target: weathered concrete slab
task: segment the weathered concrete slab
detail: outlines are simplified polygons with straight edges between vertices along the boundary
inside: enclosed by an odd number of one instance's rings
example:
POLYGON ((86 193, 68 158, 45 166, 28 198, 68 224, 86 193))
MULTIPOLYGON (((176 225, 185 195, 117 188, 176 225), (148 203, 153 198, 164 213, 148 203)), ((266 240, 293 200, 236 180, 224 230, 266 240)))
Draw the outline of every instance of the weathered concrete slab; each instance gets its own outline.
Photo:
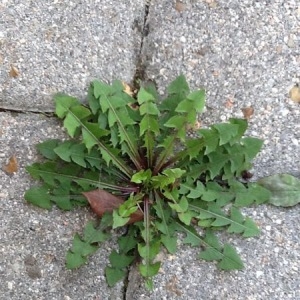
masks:
POLYGON ((141 40, 141 27, 144 21, 144 0, 127 1, 123 0, 117 1, 86 1, 82 2, 57 0, 49 1, 25 1, 3 0, 0 5, 0 108, 37 111, 53 111, 52 94, 62 91, 70 93, 81 98, 85 96, 84 91, 91 80, 97 78, 107 81, 115 79, 121 79, 125 81, 132 81, 141 40), (11 71, 12 67, 17 69, 11 71))
MULTIPOLYGON (((191 0, 175 5, 175 1, 151 0, 148 19, 149 33, 144 41, 143 58, 148 77, 156 81, 161 92, 169 81, 181 73, 185 74, 192 87, 205 87, 207 91, 207 112, 200 118, 203 126, 233 117, 242 117, 241 108, 252 106, 255 112, 249 121, 249 134, 265 139, 265 146, 255 165, 255 175, 260 176, 281 172, 289 172, 299 176, 300 156, 299 146, 300 106, 289 99, 288 90, 300 80, 299 5, 294 0, 255 1, 191 0)), ((144 9, 142 1, 131 3, 123 1, 104 3, 87 1, 83 4, 55 0, 51 3, 16 2, 11 0, 4 0, 0 5, 0 107, 15 109, 53 111, 51 94, 61 90, 82 98, 88 82, 95 77, 109 81, 115 78, 130 81, 133 76, 140 43, 144 9), (21 73, 15 78, 9 77, 11 63, 21 73)), ((48 212, 27 205, 23 198, 24 191, 33 183, 23 168, 37 159, 34 146, 38 141, 61 136, 61 129, 56 121, 34 114, 18 114, 0 113, 1 124, 0 147, 0 163, 4 164, 11 154, 16 154, 21 169, 11 178, 1 171, 0 186, 0 299, 123 299, 122 284, 113 289, 108 289, 102 271, 113 243, 109 243, 93 257, 91 263, 79 271, 67 272, 64 267, 64 256, 74 232, 79 231, 90 216, 89 210, 63 213, 55 209, 48 212)), ((258 223, 262 229, 261 237, 244 240, 235 236, 224 236, 224 240, 234 244, 242 256, 246 267, 244 271, 226 273, 218 271, 214 265, 196 259, 198 251, 179 244, 179 254, 172 256, 162 253, 163 264, 152 293, 145 291, 134 271, 130 273, 126 299, 263 299, 300 299, 299 206, 287 209, 262 206, 246 210, 258 223)))
POLYGON ((10 177, 0 169, 0 299, 23 300, 32 299, 49 300, 104 299, 119 300, 123 299, 123 286, 120 282, 114 289, 108 288, 104 275, 104 268, 108 262, 108 256, 115 245, 113 240, 105 243, 100 251, 93 255, 87 265, 75 271, 68 271, 65 267, 65 258, 66 252, 72 245, 73 235, 77 232, 81 232, 85 224, 94 217, 90 210, 79 208, 75 211, 63 212, 55 208, 49 211, 35 207, 26 203, 24 199, 24 192, 31 186, 36 184, 25 171, 26 166, 38 160, 34 145, 48 138, 63 138, 63 131, 56 120, 37 114, 13 114, 0 112, 0 165, 4 166, 11 155, 15 155, 19 165, 19 170, 10 177))
MULTIPOLYGON (((200 118, 203 126, 227 120, 231 117, 243 117, 242 108, 253 106, 254 113, 249 120, 248 134, 265 139, 265 146, 255 163, 255 178, 281 172, 287 172, 299 176, 300 156, 299 146, 300 138, 300 106, 289 98, 288 93, 291 87, 300 81, 299 5, 294 1, 209 1, 182 1, 152 0, 148 17, 149 33, 144 41, 143 56, 148 78, 154 80, 162 94, 169 82, 182 72, 186 76, 192 88, 203 87, 207 90, 207 110, 200 118)), ((198 251, 181 245, 179 253, 173 256, 167 255, 163 257, 163 265, 155 282, 155 290, 150 294, 132 280, 127 291, 128 299, 230 299, 300 299, 299 230, 299 206, 287 209, 262 206, 246 210, 256 220, 262 229, 262 235, 255 239, 242 240, 235 236, 228 236, 226 241, 231 241, 241 254, 246 266, 244 271, 227 273, 218 271, 214 265, 196 259, 198 251)), ((135 279, 133 270, 131 276, 135 279)))
POLYGON ((204 125, 227 120, 231 117, 243 117, 242 108, 252 106, 255 112, 249 121, 249 134, 263 138, 266 142, 264 150, 257 161, 260 176, 277 172, 291 172, 299 174, 300 156, 299 146, 300 142, 300 105, 292 101, 288 96, 289 89, 296 83, 300 83, 300 37, 299 30, 300 14, 299 5, 294 1, 279 0, 275 1, 257 1, 215 0, 184 1, 152 0, 148 19, 149 33, 144 41, 143 56, 147 76, 155 81, 162 93, 170 81, 181 73, 185 75, 192 88, 203 87, 207 90, 207 112, 199 118, 204 125))
POLYGON ((196 258, 201 249, 192 248, 179 244, 179 251, 174 255, 162 253, 160 258, 163 262, 159 273, 154 282, 155 289, 150 293, 144 289, 142 284, 136 279, 134 270, 129 278, 135 278, 129 284, 127 291, 128 299, 133 300, 174 299, 209 300, 226 299, 238 300, 242 299, 253 300, 272 300, 291 299, 296 300, 300 298, 300 283, 299 279, 300 271, 299 261, 300 257, 299 234, 300 206, 289 209, 277 208, 270 206, 261 206, 253 209, 247 209, 247 215, 253 217, 262 229, 261 235, 257 238, 243 239, 233 235, 227 235, 223 233, 220 236, 223 243, 228 242, 235 247, 240 254, 245 266, 245 270, 227 272, 218 270, 214 263, 205 262, 196 258))

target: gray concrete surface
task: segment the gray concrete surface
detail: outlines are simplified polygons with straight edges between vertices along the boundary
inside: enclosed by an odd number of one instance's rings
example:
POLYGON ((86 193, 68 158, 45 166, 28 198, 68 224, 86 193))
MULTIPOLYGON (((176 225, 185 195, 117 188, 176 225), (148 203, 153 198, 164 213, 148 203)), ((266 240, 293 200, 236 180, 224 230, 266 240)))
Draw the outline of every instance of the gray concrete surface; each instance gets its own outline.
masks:
POLYGON ((135 66, 141 40, 141 27, 144 21, 144 4, 142 0, 126 1, 67 1, 60 0, 46 1, 24 1, 6 0, 0 2, 0 106, 6 108, 37 111, 53 111, 52 95, 57 92, 62 91, 73 94, 82 98, 89 82, 97 77, 107 81, 120 78, 126 81, 130 81, 135 71, 135 66), (8 76, 12 65, 19 71, 19 76, 14 78, 8 76))
MULTIPOLYGON (((121 284, 112 289, 107 287, 103 274, 103 268, 114 242, 107 243, 92 259, 91 263, 74 273, 64 269, 64 256, 74 232, 79 231, 91 214, 88 209, 65 213, 55 209, 48 212, 26 204, 23 198, 24 191, 34 183, 25 172, 24 167, 38 159, 34 147, 36 143, 52 137, 64 137, 58 122, 41 114, 30 114, 25 111, 49 111, 53 109, 51 94, 57 91, 65 91, 82 98, 88 82, 95 77, 109 81, 114 78, 131 81, 138 61, 144 11, 144 1, 88 1, 81 3, 55 0, 46 4, 29 1, 3 0, 0 5, 0 108, 23 110, 24 113, 16 114, 8 111, 0 113, 0 164, 4 164, 11 155, 15 153, 20 165, 18 172, 10 177, 0 170, 0 299, 129 299, 245 299, 249 300, 300 299, 300 206, 287 209, 264 205, 246 210, 257 221, 263 231, 259 237, 245 240, 235 236, 222 235, 223 241, 229 241, 237 247, 245 263, 246 270, 228 273, 218 271, 214 264, 197 260, 197 250, 180 245, 177 255, 160 254, 163 264, 152 293, 145 291, 133 268, 130 273, 127 291, 121 284), (10 64, 18 68, 20 75, 14 79, 9 76, 10 64)), ((230 116, 242 117, 241 108, 252 106, 255 112, 249 121, 249 134, 266 139, 264 148, 254 164, 255 178, 284 171, 300 177, 300 106, 288 97, 288 90, 300 80, 300 4, 293 0, 254 1, 194 0, 179 2, 168 0, 151 0, 141 55, 147 77, 155 81, 163 94, 166 84, 180 73, 185 74, 192 87, 205 87, 207 91, 207 108, 200 120, 203 125, 227 120, 230 116)))
POLYGON ((8 158, 12 155, 16 156, 19 169, 14 175, 10 176, 1 170, 0 193, 0 299, 25 299, 45 300, 52 299, 64 300, 77 299, 123 299, 122 284, 120 284, 113 289, 108 288, 104 276, 104 268, 108 262, 108 256, 111 250, 115 246, 114 241, 104 244, 102 250, 92 257, 90 263, 77 271, 68 271, 65 267, 65 260, 66 250, 70 248, 72 241, 72 236, 77 232, 81 232, 85 223, 94 217, 89 209, 80 209, 70 212, 63 212, 55 208, 50 211, 40 209, 28 204, 24 201, 24 193, 33 183, 25 170, 25 166, 39 160, 34 145, 48 138, 64 138, 60 124, 54 119, 50 119, 42 115, 29 113, 12 114, 0 112, 0 121, 1 127, 0 144, 1 150, 0 157, 1 165, 6 164, 8 158))

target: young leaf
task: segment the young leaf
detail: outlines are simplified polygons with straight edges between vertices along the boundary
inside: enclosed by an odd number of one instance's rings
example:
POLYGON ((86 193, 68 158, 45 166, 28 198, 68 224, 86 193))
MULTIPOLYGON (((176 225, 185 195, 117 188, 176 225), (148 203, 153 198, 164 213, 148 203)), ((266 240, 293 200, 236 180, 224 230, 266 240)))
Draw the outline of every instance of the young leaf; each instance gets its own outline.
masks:
POLYGON ((158 119, 159 111, 155 103, 155 99, 153 95, 145 90, 144 88, 141 88, 137 96, 138 102, 140 105, 139 109, 140 113, 143 117, 140 123, 140 137, 144 136, 144 146, 146 149, 147 164, 150 168, 153 164, 153 155, 155 143, 154 137, 160 133, 158 119))
POLYGON ((98 146, 103 158, 109 166, 110 160, 125 174, 130 177, 131 171, 125 163, 117 155, 116 151, 111 147, 102 141, 100 141, 100 137, 107 136, 107 131, 102 129, 96 124, 91 123, 86 120, 91 116, 91 112, 82 105, 74 98, 67 96, 62 96, 58 95, 55 97, 56 107, 56 114, 61 118, 65 118, 64 125, 71 137, 75 136, 75 133, 81 129, 83 141, 89 151, 94 145, 98 146))
POLYGON ((116 210, 114 210, 113 213, 113 229, 124 226, 125 225, 129 222, 130 218, 131 217, 124 217, 120 216, 116 210))
MULTIPOLYGON (((116 123, 118 127, 120 138, 121 143, 125 142, 128 147, 128 154, 138 170, 142 170, 142 160, 138 151, 137 138, 134 134, 134 132, 128 129, 134 125, 135 121, 131 118, 128 112, 128 105, 133 99, 123 92, 119 93, 117 91, 113 94, 109 94, 101 92, 98 92, 99 88, 99 83, 94 81, 94 93, 95 97, 99 99, 100 106, 103 113, 108 113, 108 118, 109 126, 112 127, 116 123)), ((119 86, 116 81, 115 86, 119 86)), ((113 92, 113 86, 112 89, 113 92)))
POLYGON ((164 207, 163 204, 162 199, 160 198, 158 194, 156 194, 155 199, 156 199, 156 203, 154 207, 157 213, 157 215, 161 220, 161 222, 156 221, 156 226, 158 230, 160 230, 162 234, 161 237, 161 241, 166 248, 169 252, 170 253, 175 253, 177 244, 177 239, 174 235, 174 229, 170 223, 170 219, 172 223, 173 219, 169 217, 171 217, 172 211, 165 205, 164 207))

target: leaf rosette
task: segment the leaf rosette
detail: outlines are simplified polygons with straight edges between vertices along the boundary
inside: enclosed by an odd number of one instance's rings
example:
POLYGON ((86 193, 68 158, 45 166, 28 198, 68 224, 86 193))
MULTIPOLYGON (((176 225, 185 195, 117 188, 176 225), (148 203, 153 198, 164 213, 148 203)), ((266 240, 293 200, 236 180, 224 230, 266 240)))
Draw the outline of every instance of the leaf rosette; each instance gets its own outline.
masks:
POLYGON ((221 245, 214 233, 218 229, 248 237, 255 236, 260 232, 254 221, 242 214, 239 208, 255 204, 260 204, 267 201, 270 195, 269 191, 260 185, 241 181, 244 171, 251 169, 251 162, 262 146, 262 140, 244 136, 248 121, 240 119, 230 119, 228 123, 215 124, 207 128, 196 129, 196 125, 205 105, 205 90, 190 91, 184 76, 180 75, 168 86, 166 98, 161 100, 153 84, 143 85, 135 95, 125 91, 122 82, 116 81, 110 85, 99 81, 92 82, 88 91, 88 105, 81 104, 76 98, 62 94, 55 95, 56 112, 71 139, 66 141, 47 140, 36 147, 46 161, 28 166, 27 170, 34 178, 42 181, 42 186, 32 188, 25 193, 25 200, 48 210, 54 204, 65 211, 79 205, 90 205, 92 209, 100 218, 95 222, 89 222, 86 226, 83 235, 76 234, 71 248, 66 255, 66 266, 71 269, 76 268, 86 263, 88 256, 93 254, 110 235, 112 229, 127 227, 126 233, 119 237, 118 242, 119 249, 113 250, 109 258, 109 264, 105 270, 107 281, 110 287, 126 276, 127 269, 130 264, 137 262, 140 273, 145 279, 147 287, 152 288, 152 278, 158 273, 161 263, 156 258, 163 246, 170 253, 176 253, 178 232, 183 233, 185 237, 183 242, 199 248, 199 258, 209 261, 215 260, 219 268, 226 270, 241 269, 243 264, 236 250, 228 244, 221 245))

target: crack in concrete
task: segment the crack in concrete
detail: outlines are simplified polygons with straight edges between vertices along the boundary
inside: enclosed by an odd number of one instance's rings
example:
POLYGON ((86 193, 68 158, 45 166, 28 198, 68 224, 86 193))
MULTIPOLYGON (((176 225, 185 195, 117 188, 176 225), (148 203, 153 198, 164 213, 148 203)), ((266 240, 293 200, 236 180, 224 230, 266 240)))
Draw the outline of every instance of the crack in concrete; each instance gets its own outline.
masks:
POLYGON ((149 26, 148 17, 150 9, 151 0, 145 0, 144 17, 143 24, 141 32, 141 39, 139 51, 136 64, 136 68, 135 73, 133 77, 132 83, 135 88, 138 89, 140 84, 139 85, 139 81, 146 81, 145 66, 144 62, 143 61, 143 54, 144 42, 145 38, 149 33, 149 26))
MULTIPOLYGON (((146 68, 143 59, 143 53, 144 41, 149 33, 149 26, 148 17, 150 9, 151 0, 145 0, 144 16, 143 25, 141 32, 141 39, 139 51, 137 59, 136 68, 132 83, 135 89, 139 89, 140 85, 140 81, 145 82, 147 78, 146 77, 145 70, 146 68)), ((141 284, 141 277, 137 269, 137 265, 132 265, 128 270, 126 277, 123 282, 124 285, 123 290, 123 300, 132 300, 134 294, 137 289, 141 284)))

